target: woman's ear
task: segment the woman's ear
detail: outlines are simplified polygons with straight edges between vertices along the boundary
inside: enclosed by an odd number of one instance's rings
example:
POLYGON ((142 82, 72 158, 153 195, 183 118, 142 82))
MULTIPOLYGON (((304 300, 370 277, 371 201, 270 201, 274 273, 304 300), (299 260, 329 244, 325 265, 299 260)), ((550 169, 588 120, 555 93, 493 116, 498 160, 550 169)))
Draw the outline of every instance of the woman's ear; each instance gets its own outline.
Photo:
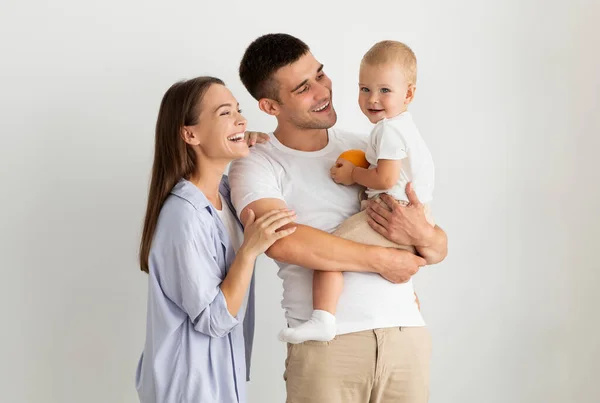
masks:
POLYGON ((280 103, 272 99, 267 98, 263 98, 258 101, 259 108, 264 112, 272 116, 277 116, 280 112, 280 103))
POLYGON ((200 143, 198 136, 197 136, 190 127, 185 126, 181 128, 180 134, 183 141, 190 145, 195 146, 199 145, 200 143))

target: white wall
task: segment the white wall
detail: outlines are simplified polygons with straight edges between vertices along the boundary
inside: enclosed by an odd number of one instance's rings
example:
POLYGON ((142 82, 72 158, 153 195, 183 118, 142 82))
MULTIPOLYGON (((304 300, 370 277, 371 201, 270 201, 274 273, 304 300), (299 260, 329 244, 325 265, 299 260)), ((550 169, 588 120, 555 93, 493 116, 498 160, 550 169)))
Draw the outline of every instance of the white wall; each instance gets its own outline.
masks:
MULTIPOLYGON (((552 1, 535 0, 382 1, 355 5, 327 2, 231 1, 226 3, 191 1, 44 1, 4 0, 0 6, 0 204, 0 315, 0 402, 96 403, 135 402, 134 370, 144 340, 146 277, 137 269, 136 256, 153 148, 153 128, 161 95, 173 81, 207 73, 225 79, 240 101, 253 129, 271 130, 275 123, 262 114, 240 84, 236 71, 245 46, 260 34, 284 30, 306 40, 333 80, 335 102, 343 128, 369 129, 356 104, 357 67, 362 53, 375 41, 389 38, 407 41, 419 55, 419 91, 412 111, 434 155, 437 168, 436 219, 450 234, 450 254, 443 264, 425 269, 415 277, 426 318, 434 335, 431 403, 557 402, 600 402, 596 378, 600 370, 597 284, 600 280, 598 260, 600 190, 595 164, 600 144, 600 53, 599 2, 590 0, 552 1)), ((258 328, 251 403, 283 402, 285 394, 282 378, 284 347, 275 338, 283 322, 280 281, 273 263, 263 259, 258 271, 258 328)))

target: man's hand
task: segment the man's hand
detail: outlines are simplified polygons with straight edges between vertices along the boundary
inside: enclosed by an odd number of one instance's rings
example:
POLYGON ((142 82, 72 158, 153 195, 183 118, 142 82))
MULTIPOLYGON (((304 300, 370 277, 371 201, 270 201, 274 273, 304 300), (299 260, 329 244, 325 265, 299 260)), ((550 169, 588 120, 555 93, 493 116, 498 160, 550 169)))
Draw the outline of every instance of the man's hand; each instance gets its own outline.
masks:
POLYGON ((253 146, 257 143, 265 143, 269 141, 270 137, 266 134, 261 132, 247 131, 245 133, 245 140, 249 148, 253 146))
POLYGON ((427 247, 434 231, 434 227, 428 223, 426 218, 423 204, 419 201, 411 183, 406 185, 406 191, 409 201, 409 205, 403 205, 398 202, 387 194, 380 194, 380 200, 370 200, 367 212, 369 216, 368 222, 373 229, 391 241, 401 245, 412 245, 416 247, 427 247))
POLYGON ((446 233, 436 225, 435 227, 429 224, 425 216, 424 207, 418 199, 410 183, 405 187, 409 200, 409 204, 405 206, 397 202, 391 197, 384 194, 380 197, 381 203, 371 201, 367 211, 369 224, 374 230, 393 242, 405 245, 414 245, 419 254, 427 260, 427 264, 435 264, 444 260, 448 252, 448 242, 446 233))
POLYGON ((352 178, 352 173, 355 167, 356 166, 349 161, 342 158, 339 158, 334 166, 330 169, 331 177, 336 183, 341 184, 348 186, 352 185, 355 183, 352 178))
POLYGON ((421 267, 426 265, 426 260, 407 251, 391 248, 381 248, 381 250, 378 254, 378 258, 375 264, 376 272, 389 281, 396 284, 408 282, 418 271, 421 267))

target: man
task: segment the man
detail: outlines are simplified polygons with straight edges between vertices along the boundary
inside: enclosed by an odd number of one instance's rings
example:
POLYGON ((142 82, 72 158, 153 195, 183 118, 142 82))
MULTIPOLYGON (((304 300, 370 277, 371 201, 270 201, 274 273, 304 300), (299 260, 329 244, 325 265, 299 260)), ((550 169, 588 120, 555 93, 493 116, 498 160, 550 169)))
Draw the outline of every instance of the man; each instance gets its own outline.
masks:
POLYGON ((295 233, 275 243, 266 253, 280 265, 279 275, 283 281, 283 306, 289 326, 295 327, 309 319, 312 311, 312 270, 344 271, 344 289, 336 310, 337 335, 331 343, 310 341, 299 344, 289 344, 285 375, 288 403, 336 403, 420 403, 428 400, 430 338, 417 305, 411 278, 422 265, 440 262, 446 256, 447 240, 444 231, 427 223, 422 207, 411 188, 407 188, 411 202, 408 206, 393 204, 390 211, 373 202, 369 209, 371 227, 397 244, 414 244, 420 256, 401 250, 364 245, 343 239, 330 234, 345 219, 359 211, 358 186, 338 186, 328 175, 340 152, 350 149, 365 149, 366 137, 346 132, 334 127, 337 117, 332 101, 332 85, 323 68, 303 41, 286 34, 269 34, 256 39, 246 50, 240 66, 240 79, 264 112, 275 117, 278 124, 268 143, 257 145, 249 157, 233 162, 229 172, 233 203, 243 223, 251 209, 259 217, 272 209, 291 208, 297 213, 295 233))

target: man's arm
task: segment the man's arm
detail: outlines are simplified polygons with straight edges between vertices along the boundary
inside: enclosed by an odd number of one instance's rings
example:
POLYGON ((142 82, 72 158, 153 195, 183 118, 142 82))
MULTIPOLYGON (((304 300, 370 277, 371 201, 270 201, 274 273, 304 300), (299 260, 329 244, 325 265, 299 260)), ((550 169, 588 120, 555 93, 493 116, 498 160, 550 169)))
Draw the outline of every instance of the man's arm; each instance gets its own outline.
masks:
POLYGON ((424 207, 418 199, 410 182, 406 188, 406 193, 409 199, 409 203, 406 207, 396 202, 393 198, 386 194, 382 194, 380 198, 385 204, 371 201, 367 212, 369 216, 369 224, 376 231, 391 241, 399 244, 414 245, 420 255, 430 264, 435 264, 444 260, 448 252, 446 233, 438 226, 433 226, 428 223, 425 216, 424 207))
MULTIPOLYGON (((308 226, 293 223, 283 227, 296 226, 296 232, 274 243, 266 252, 267 256, 275 260, 297 265, 314 270, 334 271, 374 272, 394 283, 402 283, 407 281, 425 264, 425 260, 406 251, 367 245, 347 240, 308 226)), ((254 201, 244 208, 240 216, 243 223, 248 218, 248 210, 253 210, 257 218, 271 210, 276 209, 287 208, 286 203, 279 199, 269 199, 265 198, 254 201)))
POLYGON ((428 265, 439 263, 444 260, 448 252, 447 241, 448 243, 447 235, 443 229, 436 225, 433 232, 428 236, 423 237, 421 241, 421 245, 416 245, 417 252, 426 260, 428 265))

